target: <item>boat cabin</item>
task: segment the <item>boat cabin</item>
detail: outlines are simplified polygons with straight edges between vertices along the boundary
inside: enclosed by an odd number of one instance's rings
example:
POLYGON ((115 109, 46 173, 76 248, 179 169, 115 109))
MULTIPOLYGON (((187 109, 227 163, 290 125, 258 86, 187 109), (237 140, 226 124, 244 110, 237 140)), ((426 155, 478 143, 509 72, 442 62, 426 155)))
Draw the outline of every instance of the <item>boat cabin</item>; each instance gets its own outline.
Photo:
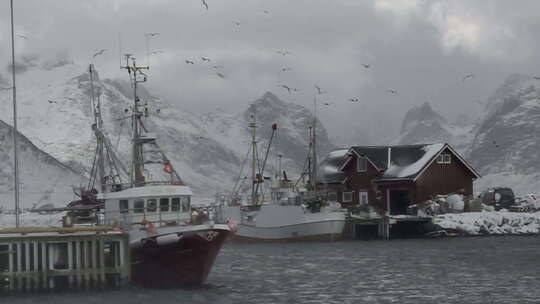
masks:
POLYGON ((109 225, 124 225, 139 224, 144 221, 164 225, 178 224, 186 222, 191 219, 191 201, 192 191, 188 186, 180 185, 151 185, 153 186, 136 187, 116 192, 101 193, 97 197, 105 202, 105 222, 109 225))

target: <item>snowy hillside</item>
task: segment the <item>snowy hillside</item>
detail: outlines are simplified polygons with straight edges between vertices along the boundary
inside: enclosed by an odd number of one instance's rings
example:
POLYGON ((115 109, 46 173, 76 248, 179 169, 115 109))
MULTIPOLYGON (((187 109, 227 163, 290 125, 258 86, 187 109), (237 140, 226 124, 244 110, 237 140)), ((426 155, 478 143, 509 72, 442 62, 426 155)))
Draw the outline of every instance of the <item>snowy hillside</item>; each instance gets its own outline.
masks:
MULTIPOLYGON (((22 208, 30 208, 35 204, 38 206, 49 203, 52 203, 58 206, 65 204, 74 199, 73 189, 80 187, 84 182, 83 178, 73 170, 39 149, 25 137, 20 134, 18 138, 19 156, 20 200, 22 208)), ((0 168, 0 209, 14 209, 14 204, 13 188, 14 190, 13 160, 12 127, 4 122, 0 120, 0 160, 2 164, 0 168)))
POLYGON ((471 132, 473 125, 463 124, 459 126, 451 123, 439 114, 433 110, 429 103, 425 102, 424 104, 413 108, 408 111, 405 116, 402 125, 401 132, 396 141, 397 144, 418 144, 444 142, 448 143, 454 147, 458 152, 463 153, 467 148, 471 139, 471 132))
MULTIPOLYGON (((184 111, 166 101, 160 100, 142 88, 139 92, 142 101, 147 104, 149 116, 144 123, 150 130, 158 134, 158 141, 180 175, 194 190, 197 195, 211 196, 217 191, 230 190, 247 151, 250 138, 248 124, 251 112, 255 109, 258 121, 259 155, 263 157, 272 122, 278 123, 277 148, 273 150, 269 162, 269 168, 275 167, 277 151, 283 154, 285 166, 296 174, 300 171, 308 146, 307 128, 313 117, 308 110, 298 105, 281 101, 271 93, 266 93, 245 111, 237 114, 217 113, 198 115, 184 111)), ((34 57, 30 63, 21 63, 25 68, 18 73, 18 93, 21 131, 40 148, 66 164, 81 171, 88 170, 93 156, 93 143, 90 89, 89 78, 86 67, 71 63, 67 58, 57 58, 58 64, 47 61, 47 65, 34 57)), ((132 103, 132 93, 129 83, 123 80, 105 80, 97 79, 94 83, 102 104, 102 113, 107 134, 124 160, 129 159, 128 148, 130 141, 130 125, 127 119, 132 103)), ((319 141, 321 155, 331 148, 326 131, 319 122, 319 141)), ((0 119, 8 119, 11 114, 8 101, 11 95, 1 91, 0 98, 2 102, 0 119)), ((160 172, 149 172, 152 176, 160 172)))

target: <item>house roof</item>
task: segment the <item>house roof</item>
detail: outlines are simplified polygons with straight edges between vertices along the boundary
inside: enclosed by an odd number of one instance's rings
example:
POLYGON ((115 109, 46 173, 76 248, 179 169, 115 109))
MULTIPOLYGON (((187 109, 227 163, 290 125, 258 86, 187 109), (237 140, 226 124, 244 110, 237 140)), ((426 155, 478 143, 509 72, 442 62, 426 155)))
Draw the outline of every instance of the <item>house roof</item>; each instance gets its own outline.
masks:
MULTIPOLYGON (((470 171, 476 177, 481 177, 460 155, 447 144, 443 143, 437 143, 435 144, 401 145, 393 146, 352 146, 345 155, 341 156, 341 165, 338 165, 340 173, 354 155, 366 157, 376 168, 383 172, 382 176, 376 179, 376 181, 409 180, 416 180, 423 172, 435 159, 437 155, 445 149, 449 149, 470 171)), ((338 175, 334 173, 333 178, 339 177, 341 182, 345 177, 344 175, 338 175)), ((339 162, 336 158, 331 162, 334 164, 339 162)))
POLYGON ((340 170, 340 168, 344 161, 346 160, 349 149, 341 149, 330 152, 319 165, 318 176, 318 182, 323 183, 337 183, 342 182, 345 178, 345 173, 340 170))

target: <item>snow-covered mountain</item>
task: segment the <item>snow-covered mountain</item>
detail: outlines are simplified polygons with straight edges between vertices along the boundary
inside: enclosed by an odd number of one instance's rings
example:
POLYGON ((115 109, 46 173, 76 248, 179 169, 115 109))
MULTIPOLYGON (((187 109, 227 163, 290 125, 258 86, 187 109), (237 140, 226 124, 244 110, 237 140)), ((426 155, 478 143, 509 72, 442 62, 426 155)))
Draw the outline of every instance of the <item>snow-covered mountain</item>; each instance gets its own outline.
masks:
POLYGON ((531 192, 538 193, 540 188, 540 157, 538 153, 540 149, 540 80, 530 76, 516 74, 509 77, 495 92, 487 101, 485 110, 474 126, 463 124, 458 125, 450 123, 435 111, 426 103, 409 111, 405 117, 401 134, 397 141, 402 144, 429 142, 447 142, 454 146, 478 171, 482 176, 475 184, 475 189, 479 190, 494 186, 510 186, 518 193, 523 194, 531 192))
POLYGON ((457 125, 451 123, 441 115, 434 111, 427 101, 420 106, 414 107, 407 112, 402 123, 401 132, 399 136, 396 140, 396 144, 419 144, 426 143, 445 142, 451 144, 457 151, 462 152, 466 150, 470 141, 471 137, 472 124, 463 124, 457 125))
POLYGON ((503 83, 489 99, 487 105, 485 113, 477 127, 475 135, 468 150, 467 155, 475 167, 482 173, 483 177, 480 181, 480 185, 510 185, 519 193, 536 192, 540 189, 540 156, 538 152, 540 148, 540 81, 531 76, 521 75, 512 75, 503 83))
MULTIPOLYGON (((278 130, 268 163, 268 169, 274 170, 277 152, 283 154, 284 167, 298 174, 304 161, 308 144, 308 126, 313 119, 312 114, 302 106, 281 101, 269 91, 251 104, 247 110, 234 115, 222 112, 199 115, 181 110, 172 102, 160 100, 142 88, 139 92, 141 100, 147 104, 149 116, 144 122, 148 129, 157 134, 159 143, 180 175, 194 190, 197 195, 212 195, 217 191, 230 190, 249 147, 250 135, 248 125, 251 114, 255 110, 258 123, 259 157, 263 158, 272 122, 278 124, 278 130)), ((81 171, 89 170, 93 155, 94 137, 90 127, 93 121, 91 106, 89 74, 87 68, 73 63, 68 58, 60 57, 52 61, 33 58, 30 63, 20 63, 24 68, 18 70, 18 97, 20 120, 20 131, 41 149, 71 167, 81 171)), ((129 158, 128 147, 130 143, 130 125, 127 119, 132 103, 132 92, 128 82, 121 80, 101 80, 99 76, 93 82, 102 104, 102 114, 107 135, 124 160, 129 158)), ((318 122, 318 143, 321 156, 332 148, 323 125, 318 122)), ((11 95, 0 91, 0 119, 9 119, 10 114, 9 101, 11 95)))

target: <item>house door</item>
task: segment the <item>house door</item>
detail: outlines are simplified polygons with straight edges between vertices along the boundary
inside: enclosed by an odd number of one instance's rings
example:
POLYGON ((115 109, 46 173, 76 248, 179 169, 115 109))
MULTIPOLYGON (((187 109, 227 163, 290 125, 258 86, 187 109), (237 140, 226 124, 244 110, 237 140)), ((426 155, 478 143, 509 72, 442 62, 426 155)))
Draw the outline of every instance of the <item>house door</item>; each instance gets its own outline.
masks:
POLYGON ((390 193, 390 214, 393 215, 399 215, 406 214, 407 208, 409 204, 409 196, 408 198, 409 191, 405 190, 391 190, 390 193))

